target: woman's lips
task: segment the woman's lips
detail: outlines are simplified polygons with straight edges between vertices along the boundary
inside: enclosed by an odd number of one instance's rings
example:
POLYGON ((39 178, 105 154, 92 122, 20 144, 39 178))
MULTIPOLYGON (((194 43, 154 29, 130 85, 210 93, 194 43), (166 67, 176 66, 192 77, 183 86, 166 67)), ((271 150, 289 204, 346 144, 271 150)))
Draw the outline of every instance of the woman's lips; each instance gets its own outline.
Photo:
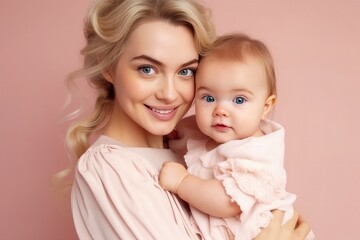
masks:
POLYGON ((175 115, 177 111, 177 107, 150 107, 152 106, 145 105, 150 111, 151 115, 160 120, 165 121, 172 119, 175 115))

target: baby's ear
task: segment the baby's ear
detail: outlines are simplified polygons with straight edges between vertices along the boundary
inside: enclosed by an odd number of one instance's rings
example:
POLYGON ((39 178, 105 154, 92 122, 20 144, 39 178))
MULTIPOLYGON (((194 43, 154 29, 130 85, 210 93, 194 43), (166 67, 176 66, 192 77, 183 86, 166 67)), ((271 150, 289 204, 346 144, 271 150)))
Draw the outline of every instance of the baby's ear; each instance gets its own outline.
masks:
POLYGON ((264 119, 273 108, 275 106, 276 102, 276 96, 274 95, 269 96, 266 100, 264 105, 264 109, 262 117, 264 119))

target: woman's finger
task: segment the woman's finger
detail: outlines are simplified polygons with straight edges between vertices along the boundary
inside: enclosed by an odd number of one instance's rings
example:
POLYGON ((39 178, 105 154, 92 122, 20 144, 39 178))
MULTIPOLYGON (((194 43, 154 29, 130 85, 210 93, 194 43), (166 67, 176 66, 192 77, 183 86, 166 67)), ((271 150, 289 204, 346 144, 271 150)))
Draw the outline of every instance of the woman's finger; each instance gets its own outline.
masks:
POLYGON ((171 140, 178 139, 179 139, 179 135, 176 129, 175 128, 172 132, 167 135, 166 134, 167 139, 171 140))
POLYGON ((295 229, 298 223, 299 218, 299 214, 295 209, 292 217, 292 218, 285 223, 284 223, 283 227, 292 231, 295 229))
POLYGON ((306 222, 305 221, 300 215, 297 222, 297 225, 293 235, 294 236, 294 240, 301 239, 301 240, 306 238, 306 235, 307 237, 309 233, 311 234, 313 233, 310 233, 311 229, 310 225, 306 222))
POLYGON ((260 234, 259 234, 253 239, 256 240, 279 240, 279 237, 281 233, 281 229, 284 215, 284 212, 279 210, 272 210, 273 218, 270 222, 267 227, 261 230, 260 234))
POLYGON ((284 216, 284 211, 278 210, 277 209, 272 211, 273 217, 274 218, 270 221, 269 226, 272 227, 280 228, 282 224, 284 216))

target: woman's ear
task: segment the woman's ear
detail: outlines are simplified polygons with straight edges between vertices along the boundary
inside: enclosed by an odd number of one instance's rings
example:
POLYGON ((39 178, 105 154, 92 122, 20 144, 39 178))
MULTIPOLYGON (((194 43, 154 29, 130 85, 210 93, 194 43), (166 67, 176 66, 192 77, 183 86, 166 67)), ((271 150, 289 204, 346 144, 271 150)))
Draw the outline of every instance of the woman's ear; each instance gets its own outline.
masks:
POLYGON ((269 96, 266 100, 264 105, 264 109, 262 117, 264 119, 272 109, 275 106, 276 102, 276 96, 274 95, 269 96))
POLYGON ((102 74, 103 76, 108 82, 113 83, 113 76, 110 70, 108 69, 104 69, 106 70, 103 70, 102 74))

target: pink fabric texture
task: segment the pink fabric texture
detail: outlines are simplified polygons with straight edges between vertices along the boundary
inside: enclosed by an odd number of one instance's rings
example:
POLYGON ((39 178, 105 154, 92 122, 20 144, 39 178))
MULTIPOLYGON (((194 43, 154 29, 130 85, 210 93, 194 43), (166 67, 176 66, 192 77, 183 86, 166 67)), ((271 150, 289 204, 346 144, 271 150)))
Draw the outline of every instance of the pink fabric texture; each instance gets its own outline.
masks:
POLYGON ((171 150, 165 149, 143 148, 131 148, 125 147, 109 137, 101 136, 93 146, 79 159, 76 169, 74 183, 72 190, 72 207, 73 217, 77 233, 80 239, 138 239, 142 240, 155 239, 163 240, 174 239, 198 239, 196 226, 190 221, 188 208, 180 202, 176 196, 162 189, 158 183, 158 172, 164 161, 178 161, 175 155, 171 150))
MULTIPOLYGON (((265 136, 258 137, 251 137, 241 140, 235 140, 225 143, 210 151, 205 150, 205 145, 208 140, 188 140, 188 152, 185 158, 190 173, 204 179, 216 178, 222 182, 227 194, 231 197, 231 200, 240 206, 242 213, 238 216, 230 218, 216 218, 205 214, 192 207, 191 212, 205 239, 225 239, 248 240, 253 239, 261 230, 261 228, 266 227, 272 218, 271 210, 276 209, 285 210, 284 222, 290 219, 293 214, 293 209, 292 205, 296 199, 295 194, 289 193, 285 190, 286 182, 286 173, 283 166, 284 156, 284 130, 282 126, 270 120, 263 120, 260 127, 265 136)), ((313 233, 309 233, 308 240, 314 239, 313 233)))

